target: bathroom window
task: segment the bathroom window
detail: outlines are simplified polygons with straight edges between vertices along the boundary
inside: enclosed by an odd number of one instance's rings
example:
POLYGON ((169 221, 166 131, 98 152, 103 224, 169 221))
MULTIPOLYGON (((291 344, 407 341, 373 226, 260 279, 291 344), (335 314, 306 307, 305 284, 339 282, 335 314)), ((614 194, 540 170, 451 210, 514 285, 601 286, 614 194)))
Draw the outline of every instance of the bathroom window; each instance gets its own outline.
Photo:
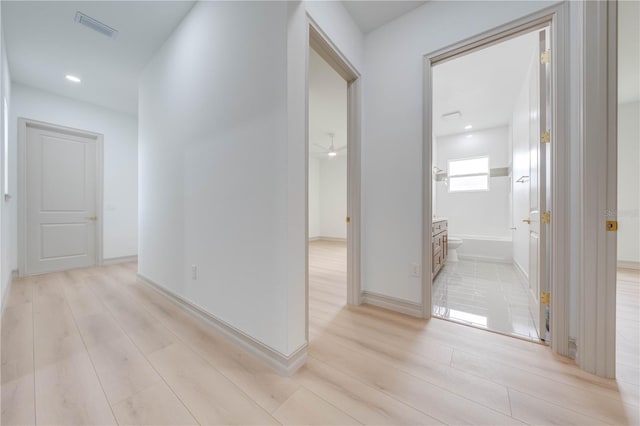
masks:
POLYGON ((448 160, 448 188, 449 192, 460 192, 485 191, 489 191, 489 156, 479 157, 463 159, 448 160))

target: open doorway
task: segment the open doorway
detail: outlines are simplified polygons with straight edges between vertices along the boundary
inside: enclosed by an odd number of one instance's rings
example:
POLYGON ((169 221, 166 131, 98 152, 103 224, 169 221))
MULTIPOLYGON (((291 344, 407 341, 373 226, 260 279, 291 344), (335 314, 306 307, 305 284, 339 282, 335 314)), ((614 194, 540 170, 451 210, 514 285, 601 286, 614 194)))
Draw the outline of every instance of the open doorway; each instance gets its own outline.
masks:
POLYGON ((637 363, 640 358, 640 343, 638 337, 640 333, 640 190, 638 186, 640 175, 638 164, 640 157, 640 125, 638 121, 640 114, 640 84, 637 79, 640 74, 640 55, 638 43, 640 39, 640 31, 637 25, 637 18, 640 14, 640 2, 618 2, 618 9, 618 172, 617 216, 618 224, 617 245, 616 340, 616 377, 618 381, 638 385, 640 381, 640 368, 637 363))
POLYGON ((432 209, 431 246, 432 316, 535 341, 547 341, 549 337, 549 280, 550 262, 549 225, 551 192, 549 134, 551 123, 549 52, 550 30, 547 25, 541 25, 432 64, 432 209))
POLYGON ((309 296, 311 300, 330 302, 336 309, 347 303, 347 202, 348 139, 347 134, 347 81, 330 66, 314 49, 309 49, 308 138, 309 143, 308 174, 308 182, 309 296))
POLYGON ((317 331, 347 304, 361 304, 360 265, 360 84, 359 73, 340 52, 314 22, 309 20, 309 38, 307 72, 307 141, 308 145, 307 174, 307 338, 317 331))

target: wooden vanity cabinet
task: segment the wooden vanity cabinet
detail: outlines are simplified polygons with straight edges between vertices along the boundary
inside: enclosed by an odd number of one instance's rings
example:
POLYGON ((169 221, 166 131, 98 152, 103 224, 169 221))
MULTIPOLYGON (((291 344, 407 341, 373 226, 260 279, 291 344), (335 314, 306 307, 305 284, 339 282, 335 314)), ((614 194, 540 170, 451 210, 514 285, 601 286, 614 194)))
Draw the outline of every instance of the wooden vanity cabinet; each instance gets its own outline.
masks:
POLYGON ((440 220, 432 223, 432 279, 436 276, 444 264, 448 253, 448 222, 445 220, 440 220))

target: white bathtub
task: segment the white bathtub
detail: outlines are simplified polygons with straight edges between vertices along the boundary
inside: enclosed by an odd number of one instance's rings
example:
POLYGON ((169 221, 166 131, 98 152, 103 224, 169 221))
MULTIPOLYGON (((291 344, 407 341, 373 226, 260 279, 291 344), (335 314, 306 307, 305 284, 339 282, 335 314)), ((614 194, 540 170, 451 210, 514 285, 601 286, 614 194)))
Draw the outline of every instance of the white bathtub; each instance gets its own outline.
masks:
POLYGON ((498 237, 486 236, 470 235, 450 234, 450 237, 456 237, 462 239, 464 243, 456 250, 460 259, 489 261, 496 262, 512 263, 513 257, 512 239, 509 237, 498 237))

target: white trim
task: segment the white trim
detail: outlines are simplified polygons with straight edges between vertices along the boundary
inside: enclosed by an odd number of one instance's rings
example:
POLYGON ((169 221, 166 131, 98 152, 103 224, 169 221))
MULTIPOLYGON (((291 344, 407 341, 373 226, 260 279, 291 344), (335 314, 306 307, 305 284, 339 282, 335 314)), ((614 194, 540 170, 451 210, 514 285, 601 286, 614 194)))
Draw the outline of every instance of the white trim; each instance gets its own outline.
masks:
POLYGON ((247 334, 227 323, 217 318, 191 302, 141 274, 137 274, 138 281, 153 290, 167 299, 185 312, 208 325, 245 351, 255 356, 259 359, 267 364, 277 372, 282 375, 289 376, 293 375, 306 361, 307 357, 307 344, 306 342, 291 354, 287 356, 272 348, 258 341, 247 334))
POLYGON ((472 255, 462 254, 458 251, 458 258, 462 260, 467 260, 483 262, 502 263, 507 264, 511 264, 513 260, 509 258, 494 257, 488 256, 472 255))
POLYGON ((130 256, 125 256, 109 258, 103 259, 102 265, 106 266, 107 265, 111 265, 123 263, 136 262, 138 261, 138 256, 136 255, 132 255, 130 256))
POLYGON ((617 245, 616 232, 606 232, 605 220, 617 220, 604 213, 616 211, 617 181, 617 47, 617 2, 581 2, 575 6, 580 13, 580 36, 582 40, 582 84, 579 90, 582 95, 580 168, 582 172, 580 194, 581 223, 580 232, 581 245, 580 284, 578 291, 578 328, 576 361, 580 367, 589 372, 607 378, 615 378, 616 304, 616 267, 617 245))
POLYGON ((315 236, 317 237, 311 237, 307 240, 310 241, 322 241, 341 242, 347 242, 347 238, 335 237, 319 236, 315 236))
POLYGON ((26 144, 27 130, 29 126, 66 133, 77 134, 89 138, 95 139, 96 143, 96 214, 98 218, 96 222, 96 266, 103 265, 103 225, 104 219, 103 198, 104 172, 103 135, 98 133, 25 118, 19 116, 17 129, 18 137, 18 260, 18 270, 19 276, 27 276, 26 263, 27 252, 26 235, 27 200, 26 191, 27 171, 26 144))
POLYGON ((529 282, 528 274, 516 259, 513 259, 513 264, 520 277, 525 283, 529 282))
POLYGON ((412 316, 420 318, 422 317, 422 305, 419 303, 412 302, 397 298, 373 292, 363 291, 362 294, 362 302, 368 304, 412 316))
MULTIPOLYGON (((493 44, 522 33, 550 25, 552 34, 553 116, 551 134, 555 136, 552 144, 552 175, 553 217, 551 231, 551 249, 554 261, 551 270, 552 315, 551 320, 552 333, 551 348, 559 354, 568 356, 569 322, 570 317, 568 267, 569 250, 568 229, 562 225, 570 222, 568 194, 570 194, 568 182, 570 159, 566 152, 567 129, 565 124, 568 117, 566 112, 568 104, 567 99, 568 90, 566 73, 567 37, 568 25, 567 2, 545 9, 424 56, 423 123, 423 175, 422 182, 423 188, 422 271, 431 271, 432 253, 431 243, 432 233, 432 140, 432 87, 431 68, 433 64, 493 44)), ((432 278, 431 274, 422 274, 422 314, 424 318, 431 318, 431 301, 432 278)))
MULTIPOLYGON (((362 304, 361 297, 361 166, 361 84, 360 74, 357 70, 324 32, 307 12, 307 25, 309 37, 309 42, 306 46, 307 59, 310 48, 312 48, 347 81, 347 114, 348 132, 347 155, 347 215, 350 219, 347 228, 347 303, 354 305, 362 304)), ((306 104, 307 117, 305 127, 307 157, 306 164, 306 178, 308 179, 308 99, 307 95, 306 104)), ((308 233, 308 183, 305 187, 307 231, 308 233)), ((308 300, 308 261, 306 267, 307 296, 308 300)), ((308 95, 308 66, 307 64, 306 92, 308 95)))
POLYGON ((4 292, 1 296, 2 297, 1 301, 2 301, 0 309, 0 318, 2 318, 4 313, 8 297, 10 293, 13 282, 15 278, 13 271, 11 272, 13 273, 8 274, 8 280, 7 287, 4 292))
POLYGON ((640 261, 630 261, 618 260, 617 263, 617 268, 631 269, 640 270, 640 261))

